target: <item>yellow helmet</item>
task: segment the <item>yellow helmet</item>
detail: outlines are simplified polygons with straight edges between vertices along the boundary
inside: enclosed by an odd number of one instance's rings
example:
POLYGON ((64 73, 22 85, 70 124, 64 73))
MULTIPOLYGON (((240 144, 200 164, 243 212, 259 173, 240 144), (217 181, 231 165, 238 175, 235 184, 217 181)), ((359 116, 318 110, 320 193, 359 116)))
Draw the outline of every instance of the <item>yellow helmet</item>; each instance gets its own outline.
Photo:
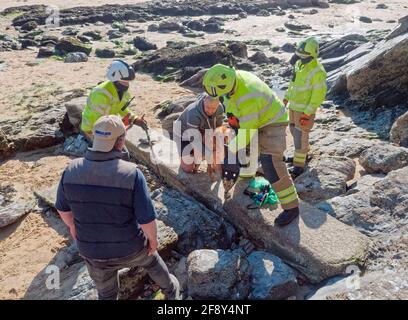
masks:
POLYGON ((316 38, 314 37, 310 37, 300 42, 296 50, 296 55, 297 55, 301 58, 307 58, 309 57, 318 58, 319 54, 319 44, 316 38))
POLYGON ((203 86, 205 90, 210 96, 215 97, 219 97, 223 95, 229 94, 234 88, 236 80, 236 72, 234 68, 226 66, 222 64, 216 64, 209 69, 204 76, 203 81, 203 86))

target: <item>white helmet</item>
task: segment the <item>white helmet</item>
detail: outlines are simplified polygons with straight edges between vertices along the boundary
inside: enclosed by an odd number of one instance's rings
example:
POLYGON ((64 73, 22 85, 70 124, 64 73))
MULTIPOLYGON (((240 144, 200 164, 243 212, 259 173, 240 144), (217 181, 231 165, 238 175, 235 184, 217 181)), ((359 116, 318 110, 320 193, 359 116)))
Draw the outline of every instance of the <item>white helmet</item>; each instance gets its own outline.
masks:
POLYGON ((112 62, 112 63, 108 68, 106 77, 111 81, 114 82, 121 80, 131 81, 135 79, 135 72, 133 68, 125 62, 121 60, 116 60, 112 62))

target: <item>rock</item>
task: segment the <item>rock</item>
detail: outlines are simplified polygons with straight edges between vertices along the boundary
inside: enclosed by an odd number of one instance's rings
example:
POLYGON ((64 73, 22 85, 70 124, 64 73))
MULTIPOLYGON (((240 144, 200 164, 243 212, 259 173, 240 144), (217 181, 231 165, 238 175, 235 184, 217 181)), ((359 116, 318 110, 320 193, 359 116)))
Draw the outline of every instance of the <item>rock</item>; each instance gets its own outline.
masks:
POLYGON ((231 64, 235 61, 231 52, 227 47, 214 44, 207 44, 205 45, 195 46, 181 51, 169 48, 163 48, 158 50, 151 54, 147 55, 133 64, 136 71, 152 73, 156 75, 163 74, 166 70, 166 68, 182 69, 188 67, 210 67, 217 63, 231 64))
POLYGON ((268 64, 270 61, 268 57, 263 52, 259 51, 257 52, 249 58, 249 60, 257 64, 268 64))
POLYGON ((200 172, 193 176, 179 171, 180 164, 176 144, 156 130, 151 130, 150 135, 153 142, 153 152, 146 143, 146 135, 141 128, 134 127, 128 131, 126 145, 130 153, 139 161, 147 165, 162 177, 169 184, 198 200, 211 210, 223 217, 227 217, 229 222, 261 246, 268 252, 274 253, 289 263, 301 272, 311 281, 315 283, 332 276, 341 274, 349 264, 365 261, 368 247, 368 239, 360 233, 340 222, 324 212, 302 201, 300 203, 301 218, 285 228, 279 228, 274 225, 274 220, 281 211, 281 208, 263 208, 259 210, 248 210, 247 205, 253 201, 243 193, 249 182, 243 180, 238 182, 230 192, 231 196, 226 199, 223 186, 219 181, 212 183, 206 172, 200 172))
POLYGON ((408 166, 408 148, 394 146, 386 143, 380 143, 374 145, 363 152, 360 156, 360 162, 362 166, 363 166, 367 173, 382 173, 386 174, 392 171, 408 166))
POLYGON ((102 58, 114 58, 116 55, 115 51, 111 49, 105 48, 107 49, 96 49, 95 53, 97 57, 102 58))
POLYGON ((157 24, 152 24, 148 26, 147 31, 154 32, 158 31, 159 29, 159 25, 157 24))
POLYGON ((97 291, 94 283, 89 275, 86 265, 83 265, 79 271, 75 282, 69 295, 68 300, 97 300, 98 296, 97 295, 97 291))
POLYGON ((398 118, 393 125, 391 129, 390 135, 390 139, 392 142, 397 144, 403 147, 408 147, 408 112, 398 118))
POLYGON ((222 32, 222 30, 221 26, 217 23, 208 23, 204 25, 203 30, 205 32, 211 33, 215 33, 222 32))
POLYGON ((338 196, 347 192, 347 181, 351 180, 354 176, 356 168, 354 161, 344 157, 329 157, 325 157, 317 160, 312 160, 305 173, 300 176, 295 180, 296 188, 300 197, 304 200, 314 202, 332 198, 338 196))
POLYGON ((100 31, 87 31, 82 34, 82 35, 86 37, 90 38, 95 41, 98 41, 102 39, 102 36, 100 31))
POLYGON ((37 28, 38 26, 38 24, 34 21, 29 21, 25 23, 21 26, 21 30, 27 31, 31 31, 37 28))
POLYGON ((407 71, 408 61, 408 34, 406 34, 387 41, 383 41, 368 53, 353 61, 348 65, 344 67, 344 73, 345 85, 353 100, 361 101, 363 103, 369 104, 371 108, 386 106, 391 107, 404 102, 408 97, 408 75, 407 71), (387 74, 386 80, 382 75, 387 74))
POLYGON ((402 35, 408 33, 408 15, 399 19, 398 22, 399 23, 397 27, 396 27, 387 35, 386 40, 389 40, 402 35))
POLYGON ((62 34, 62 35, 67 36, 71 36, 75 37, 79 32, 79 30, 75 28, 71 27, 69 27, 63 31, 62 34))
POLYGON ((123 34, 121 31, 114 29, 113 30, 109 30, 107 33, 107 35, 110 40, 117 39, 118 39, 124 36, 124 32, 123 34))
POLYGON ((59 39, 57 36, 47 35, 43 35, 40 40, 40 44, 43 46, 54 46, 58 43, 59 39))
POLYGON ((14 146, 8 139, 4 131, 0 129, 0 160, 2 160, 10 156, 15 153, 14 146))
POLYGON ((64 37, 59 40, 59 41, 55 47, 56 51, 60 52, 62 54, 67 54, 71 52, 82 52, 89 56, 92 50, 92 47, 83 43, 77 39, 72 37, 64 37))
POLYGON ((81 52, 72 52, 68 53, 64 60, 65 63, 73 63, 86 62, 88 61, 88 57, 85 53, 81 52))
POLYGON ((178 236, 177 251, 183 254, 187 254, 194 250, 206 248, 211 249, 223 248, 226 249, 230 247, 235 235, 235 230, 230 224, 221 220, 218 215, 210 211, 202 205, 192 199, 187 197, 176 190, 166 188, 152 199, 157 213, 157 217, 167 225, 173 228, 178 236), (219 236, 222 233, 222 237, 219 236))
POLYGON ((271 300, 269 299, 281 300, 294 295, 298 286, 295 272, 279 258, 266 252, 256 251, 249 255, 247 259, 251 268, 251 291, 248 299, 254 299, 271 300))
POLYGON ((89 146, 89 143, 80 133, 76 138, 73 136, 68 137, 64 142, 63 147, 63 154, 64 154, 77 157, 82 157, 84 156, 86 151, 89 146))
POLYGON ((79 132, 80 125, 82 120, 82 112, 85 106, 87 99, 87 97, 83 96, 84 97, 79 97, 69 101, 63 106, 65 107, 68 117, 69 121, 75 129, 79 132))
POLYGON ((160 22, 158 31, 163 32, 179 31, 181 28, 182 27, 180 23, 174 20, 166 20, 168 21, 164 21, 160 22))
POLYGON ((39 50, 38 55, 37 53, 37 58, 47 58, 53 56, 55 53, 54 47, 41 47, 39 50))
POLYGON ((242 19, 244 19, 248 17, 248 14, 245 12, 241 12, 237 15, 242 19))
POLYGON ((294 31, 301 31, 311 29, 313 28, 309 25, 304 24, 293 21, 289 21, 284 24, 284 26, 288 29, 294 31))
POLYGON ((35 47, 36 47, 40 44, 36 41, 31 39, 26 39, 22 38, 24 39, 19 39, 19 41, 21 44, 22 48, 35 47))
POLYGON ((277 32, 281 32, 282 33, 286 31, 286 29, 282 27, 279 27, 275 29, 277 32))
POLYGON ((345 278, 334 278, 307 298, 309 300, 383 300, 406 299, 408 298, 408 284, 406 280, 408 275, 406 270, 391 270, 388 268, 381 271, 372 272, 362 275, 360 270, 357 270, 355 274, 345 278))
POLYGON ((142 51, 155 50, 157 49, 157 45, 150 42, 144 37, 140 37, 138 36, 133 39, 133 45, 138 49, 142 51))
POLYGON ((319 203, 317 207, 345 223, 354 227, 365 234, 371 236, 378 234, 390 228, 390 221, 387 214, 380 208, 371 204, 370 202, 370 198, 375 187, 378 182, 384 179, 384 175, 366 175, 357 181, 356 187, 350 190, 346 195, 333 198, 319 203))
POLYGON ((256 15, 258 16, 262 16, 266 17, 271 15, 272 14, 268 11, 264 9, 263 9, 259 11, 258 11, 256 15))
POLYGON ((195 88, 201 88, 202 86, 202 81, 204 76, 208 69, 206 68, 201 70, 200 71, 191 77, 185 80, 180 83, 180 86, 183 86, 195 88))
POLYGON ((236 41, 238 42, 235 42, 229 43, 227 47, 231 50, 232 54, 236 57, 242 58, 244 59, 248 58, 248 55, 247 46, 245 43, 236 41))
POLYGON ((365 16, 361 16, 359 19, 359 21, 366 23, 371 23, 374 21, 369 17, 365 16))
POLYGON ((203 31, 204 26, 204 22, 201 20, 191 20, 193 21, 189 21, 186 26, 190 29, 192 30, 199 31, 203 31))
POLYGON ((242 259, 239 251, 234 251, 212 250, 204 249, 194 251, 188 255, 187 262, 188 280, 187 285, 189 294, 195 299, 244 299, 247 297, 236 289, 239 283, 242 287, 248 279, 248 271, 247 262, 242 259))
POLYGON ((284 44, 281 48, 284 52, 290 53, 294 53, 296 50, 296 46, 294 44, 290 43, 288 43, 284 44))
POLYGON ((82 35, 78 35, 77 38, 82 42, 88 44, 92 42, 92 39, 88 37, 82 35))
POLYGON ((22 217, 32 211, 34 207, 32 203, 28 203, 21 199, 14 199, 15 202, 13 202, 9 204, 4 206, 0 204, 0 228, 2 228, 11 224, 17 221, 22 217))
POLYGON ((189 95, 191 96, 187 96, 181 97, 173 101, 169 100, 166 101, 154 107, 155 112, 157 116, 159 119, 163 119, 169 115, 182 112, 188 105, 192 103, 197 99, 197 95, 189 95))
POLYGON ((386 4, 382 3, 380 5, 379 3, 376 7, 376 9, 388 9, 388 6, 386 4))

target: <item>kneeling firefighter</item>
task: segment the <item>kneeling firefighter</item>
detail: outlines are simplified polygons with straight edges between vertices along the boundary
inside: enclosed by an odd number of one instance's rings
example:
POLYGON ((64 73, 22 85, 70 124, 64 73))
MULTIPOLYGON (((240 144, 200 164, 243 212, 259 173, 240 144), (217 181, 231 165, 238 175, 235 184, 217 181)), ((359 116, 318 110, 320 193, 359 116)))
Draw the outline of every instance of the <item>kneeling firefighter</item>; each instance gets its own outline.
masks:
MULTIPOLYGON (((286 129, 288 125, 288 113, 283 103, 267 85, 252 73, 235 69, 218 63, 208 70, 203 79, 203 85, 207 93, 214 97, 222 97, 223 103, 229 116, 233 116, 237 119, 238 133, 228 144, 228 152, 235 154, 246 147, 254 137, 254 132, 258 132, 260 159, 266 178, 271 184, 279 198, 283 211, 274 222, 278 225, 283 226, 292 222, 299 214, 299 202, 297 193, 284 161, 283 155, 286 148, 286 129)), ((223 177, 237 178, 239 173, 235 166, 224 161, 223 170, 223 177)))

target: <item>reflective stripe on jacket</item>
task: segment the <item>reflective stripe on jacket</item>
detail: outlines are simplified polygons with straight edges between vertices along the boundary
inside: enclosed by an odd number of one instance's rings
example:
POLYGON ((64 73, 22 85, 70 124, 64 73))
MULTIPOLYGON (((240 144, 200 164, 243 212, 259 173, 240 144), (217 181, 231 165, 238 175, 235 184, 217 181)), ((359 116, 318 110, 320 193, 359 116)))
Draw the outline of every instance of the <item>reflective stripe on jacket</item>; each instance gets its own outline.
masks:
POLYGON ((121 110, 130 99, 131 98, 127 90, 120 101, 115 85, 110 81, 106 81, 95 87, 91 92, 88 97, 87 103, 82 114, 82 120, 81 129, 86 132, 92 131, 94 123, 103 115, 117 115, 123 118, 130 112, 127 106, 126 110, 121 110))
POLYGON ((289 109, 304 113, 308 115, 315 114, 317 110, 324 101, 327 93, 327 86, 326 82, 327 74, 322 64, 317 59, 313 59, 309 64, 303 65, 300 59, 295 65, 295 78, 290 84, 285 97, 289 102, 289 109))
POLYGON ((258 129, 271 124, 288 123, 288 114, 287 110, 282 102, 269 86, 252 73, 238 70, 237 73, 237 80, 236 89, 233 95, 229 98, 224 98, 224 103, 227 113, 231 113, 239 119, 239 129, 236 138, 231 141, 229 147, 235 151, 246 147, 249 143, 256 131, 244 129, 258 129))

